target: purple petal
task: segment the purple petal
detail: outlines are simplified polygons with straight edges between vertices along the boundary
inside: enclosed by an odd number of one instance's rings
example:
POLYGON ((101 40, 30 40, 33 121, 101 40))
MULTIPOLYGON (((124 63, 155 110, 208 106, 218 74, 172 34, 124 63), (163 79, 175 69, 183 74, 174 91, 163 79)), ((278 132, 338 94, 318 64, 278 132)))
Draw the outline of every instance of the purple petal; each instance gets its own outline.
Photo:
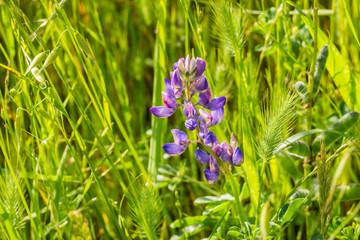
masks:
POLYGON ((224 114, 224 108, 222 108, 224 107, 220 108, 214 111, 212 111, 211 116, 212 117, 208 124, 209 126, 210 127, 220 123, 222 121, 224 114))
POLYGON ((197 78, 201 76, 204 72, 206 67, 206 62, 200 58, 197 58, 196 60, 197 70, 195 76, 195 78, 197 78))
POLYGON ((200 124, 200 128, 199 137, 203 139, 206 135, 208 132, 207 124, 206 123, 205 119, 202 119, 201 123, 200 124))
POLYGON ((229 146, 227 142, 223 142, 221 145, 223 151, 221 152, 220 157, 222 160, 227 162, 232 163, 232 150, 230 146, 229 146))
POLYGON ((244 158, 242 153, 239 147, 236 147, 236 148, 233 155, 232 161, 232 165, 239 166, 244 162, 244 158))
POLYGON ((171 80, 170 80, 166 78, 165 79, 165 92, 172 96, 175 96, 174 92, 171 85, 171 80))
POLYGON ((208 87, 208 82, 205 76, 202 76, 197 82, 196 86, 195 84, 195 89, 198 91, 203 91, 207 89, 208 87))
POLYGON ((186 118, 197 118, 197 113, 196 109, 190 101, 188 104, 187 102, 187 106, 183 107, 184 114, 186 118))
POLYGON ((220 156, 223 150, 221 146, 222 145, 218 145, 214 147, 213 150, 217 156, 220 156))
POLYGON ((189 65, 189 70, 190 74, 196 73, 195 72, 197 68, 197 66, 196 61, 194 57, 192 57, 189 65))
POLYGON ((204 106, 210 102, 211 98, 211 92, 209 86, 206 91, 204 93, 200 93, 199 96, 199 101, 200 105, 204 106))
POLYGON ((178 71, 178 70, 173 71, 175 72, 170 72, 170 75, 172 86, 180 88, 184 87, 183 86, 182 79, 181 81, 180 75, 178 71))
POLYGON ((185 122, 185 127, 191 131, 195 130, 196 129, 198 125, 198 121, 196 119, 192 118, 188 118, 185 122))
MULTIPOLYGON (((175 62, 173 65, 173 70, 175 71, 178 67, 178 62, 175 62)), ((185 59, 184 58, 180 58, 182 59, 178 59, 180 60, 184 63, 185 63, 185 59)))
POLYGON ((183 107, 183 112, 186 118, 190 117, 189 116, 189 110, 187 106, 183 107))
POLYGON ((215 173, 219 173, 219 170, 217 162, 213 156, 211 154, 209 157, 209 162, 210 170, 215 173))
POLYGON ((182 154, 185 150, 187 146, 188 145, 179 145, 175 143, 167 143, 162 146, 164 151, 166 151, 164 152, 170 155, 178 155, 182 154))
POLYGON ((191 102, 188 103, 189 113, 189 117, 192 117, 197 118, 197 113, 196 109, 191 102))
POLYGON ((212 148, 213 148, 220 144, 214 133, 210 131, 208 131, 204 139, 204 144, 211 147, 212 148))
POLYGON ((174 90, 175 96, 175 98, 178 99, 182 97, 183 96, 182 91, 183 93, 183 88, 178 88, 180 89, 176 89, 174 90))
POLYGON ((195 156, 196 158, 200 163, 209 165, 209 155, 205 152, 202 150, 198 148, 197 149, 195 152, 195 156))
POLYGON ((177 106, 175 97, 171 95, 166 92, 162 92, 163 99, 164 105, 168 108, 176 108, 177 106))
POLYGON ((175 70, 180 71, 178 72, 182 74, 185 73, 185 60, 186 59, 183 58, 179 59, 177 66, 177 69, 175 70))
POLYGON ((209 184, 213 184, 214 182, 218 180, 219 174, 217 174, 213 172, 208 169, 204 169, 204 174, 206 179, 209 184))
POLYGON ((208 112, 201 109, 199 109, 199 113, 200 113, 199 119, 202 120, 211 119, 212 117, 211 113, 208 112))
POLYGON ((190 62, 191 60, 189 55, 187 55, 185 62, 185 73, 189 73, 190 71, 190 62))
MULTIPOLYGON (((223 107, 225 105, 226 101, 226 97, 216 97, 218 98, 213 98, 210 102, 204 105, 203 106, 208 109, 212 111, 214 111, 218 109, 223 107)), ((199 96, 199 102, 200 100, 200 94, 199 96)))
POLYGON ((157 117, 161 117, 162 118, 171 116, 175 111, 177 109, 172 108, 168 108, 164 106, 159 106, 157 107, 152 107, 150 110, 153 115, 157 117))
POLYGON ((188 138, 186 133, 177 129, 172 129, 171 132, 173 136, 174 140, 175 143, 180 145, 187 144, 188 142, 188 138))

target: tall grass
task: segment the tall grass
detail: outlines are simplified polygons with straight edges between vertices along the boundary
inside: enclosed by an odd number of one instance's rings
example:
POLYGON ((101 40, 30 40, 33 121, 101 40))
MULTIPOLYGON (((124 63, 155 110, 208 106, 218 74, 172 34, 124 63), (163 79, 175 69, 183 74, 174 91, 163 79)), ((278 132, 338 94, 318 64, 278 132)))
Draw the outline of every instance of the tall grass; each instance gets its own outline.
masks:
MULTIPOLYGON (((292 1, 288 0, 266 1, 141 0, 95 1, 85 0, 39 1, 0 0, 0 238, 9 239, 203 239, 307 239, 318 237, 337 239, 357 239, 359 235, 359 182, 360 162, 358 138, 359 132, 358 115, 350 111, 360 111, 359 54, 360 5, 357 1, 327 0, 315 1, 292 1), (227 96, 224 120, 214 130, 220 141, 227 141, 232 132, 236 135, 245 160, 243 166, 232 168, 232 178, 222 178, 214 185, 208 185, 203 176, 203 169, 194 157, 195 145, 182 155, 169 158, 160 147, 171 140, 170 128, 184 129, 181 109, 168 119, 153 118, 149 107, 162 105, 161 93, 164 89, 164 77, 169 78, 173 63, 188 54, 200 57, 208 63, 205 73, 214 96, 227 96), (314 66, 319 51, 325 44, 329 44, 329 55, 317 95, 312 94, 314 66), (294 88, 297 81, 303 82, 311 94, 310 103, 300 101, 294 88), (313 142, 317 135, 333 138, 317 158, 313 142), (343 116, 353 118, 348 121, 340 120, 343 116)), ((187 132, 190 139, 195 138, 193 133, 187 132)))

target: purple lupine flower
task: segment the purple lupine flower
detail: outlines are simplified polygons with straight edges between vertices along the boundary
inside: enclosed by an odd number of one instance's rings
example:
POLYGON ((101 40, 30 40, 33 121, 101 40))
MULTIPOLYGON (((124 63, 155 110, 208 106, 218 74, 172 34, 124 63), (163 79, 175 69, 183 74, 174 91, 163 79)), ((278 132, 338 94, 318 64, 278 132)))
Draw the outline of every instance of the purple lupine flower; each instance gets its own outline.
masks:
POLYGON ((204 174, 206 179, 209 184, 213 184, 214 182, 218 180, 219 174, 219 169, 216 161, 212 155, 210 155, 209 158, 210 171, 209 169, 204 169, 204 174))
MULTIPOLYGON (((237 141, 235 136, 232 132, 231 145, 231 147, 227 142, 223 142, 221 145, 215 135, 212 131, 208 131, 203 139, 205 145, 211 147, 214 152, 217 156, 219 156, 222 161, 227 162, 231 165, 236 166, 240 166, 243 162, 244 158, 242 153, 240 149, 237 145, 237 141)), ((202 127, 206 126, 204 122, 204 120, 202 120, 202 124, 201 125, 202 127)))
POLYGON ((221 153, 220 158, 224 161, 229 162, 227 163, 232 163, 232 157, 233 153, 232 149, 228 144, 227 142, 223 142, 221 145, 221 146, 223 150, 221 153))
POLYGON ((207 146, 211 147, 212 149, 219 145, 220 143, 213 132, 212 131, 208 131, 205 137, 204 138, 204 144, 207 146))
POLYGON ((190 102, 183 108, 184 114, 187 119, 185 123, 185 127, 190 130, 192 131, 196 129, 198 125, 197 114, 196 108, 193 106, 191 102, 190 102))
POLYGON ((218 156, 220 156, 223 150, 221 145, 216 145, 213 149, 214 153, 218 156))
POLYGON ((223 161, 227 162, 232 165, 236 166, 240 166, 243 162, 243 155, 239 147, 237 146, 231 146, 226 142, 221 143, 222 151, 220 155, 220 157, 223 161))
POLYGON ((182 81, 179 73, 178 70, 173 71, 175 72, 170 72, 171 83, 171 87, 174 93, 175 98, 178 99, 183 97, 183 95, 182 93, 184 89, 183 88, 183 83, 182 81))
POLYGON ((174 113, 178 106, 177 102, 176 104, 175 94, 171 86, 171 82, 170 80, 165 78, 165 90, 166 91, 162 92, 163 97, 163 101, 165 106, 152 107, 150 110, 153 115, 157 117, 161 117, 162 118, 171 116, 174 113))
POLYGON ((190 101, 189 103, 185 103, 187 104, 183 107, 183 111, 186 118, 197 118, 197 113, 196 109, 192 103, 190 101))
POLYGON ((164 105, 168 108, 176 108, 177 106, 176 100, 174 96, 169 94, 170 93, 165 92, 162 92, 163 99, 164 105))
MULTIPOLYGON (((220 97, 212 98, 207 79, 203 74, 206 67, 205 61, 200 58, 192 58, 188 55, 186 59, 182 58, 177 61, 173 66, 173 72, 170 72, 170 80, 165 78, 165 90, 162 94, 163 98, 164 106, 151 107, 150 112, 157 117, 168 117, 172 115, 180 105, 183 107, 183 112, 186 118, 185 127, 191 131, 197 129, 199 139, 192 141, 189 140, 185 132, 175 129, 171 130, 174 139, 174 143, 167 143, 163 145, 163 149, 167 154, 174 155, 182 154, 190 143, 200 142, 204 144, 206 149, 211 148, 210 155, 204 151, 198 148, 195 152, 195 156, 198 161, 203 164, 209 165, 211 169, 204 169, 204 175, 208 182, 212 184, 219 178, 220 171, 218 165, 218 163, 225 167, 220 161, 227 163, 229 167, 233 165, 240 166, 243 162, 243 155, 237 145, 237 141, 234 134, 231 139, 230 145, 226 142, 220 143, 213 132, 207 129, 221 122, 224 115, 224 106, 226 102, 226 97, 220 97), (199 101, 195 105, 192 101, 192 97, 198 93, 199 95, 199 101), (211 112, 199 109, 199 116, 196 107, 198 104, 211 112), (181 100, 181 103, 176 102, 181 100)), ((221 169, 222 174, 226 173, 230 168, 228 169, 221 169)))
POLYGON ((173 86, 177 88, 181 88, 183 87, 183 83, 182 81, 179 73, 178 70, 174 70, 176 71, 170 72, 170 74, 171 82, 173 86))
POLYGON ((207 178, 208 183, 212 184, 218 179, 219 175, 219 169, 216 161, 213 156, 208 154, 202 150, 198 148, 195 152, 195 156, 198 161, 203 164, 210 165, 210 169, 204 169, 204 173, 206 180, 207 178))
POLYGON ((170 95, 173 96, 175 96, 174 89, 173 91, 171 80, 170 80, 166 78, 165 79, 165 92, 170 95))
POLYGON ((214 111, 210 111, 212 112, 210 113, 201 109, 199 109, 200 117, 200 119, 207 119, 206 125, 208 126, 206 127, 210 127, 220 123, 222 121, 224 114, 224 109, 223 107, 214 111))
POLYGON ((206 77, 203 74, 199 79, 193 82, 190 86, 190 95, 193 96, 197 93, 200 92, 207 90, 208 86, 208 82, 206 77))
POLYGON ((166 153, 170 155, 179 155, 183 153, 189 144, 190 142, 185 132, 181 131, 177 129, 172 129, 171 131, 174 139, 174 143, 167 143, 163 145, 163 148, 166 153))
POLYGON ((214 111, 224 106, 226 102, 226 98, 224 97, 220 97, 212 98, 210 88, 208 87, 206 91, 204 93, 200 93, 199 96, 199 104, 204 107, 211 111, 214 111))
POLYGON ((196 58, 192 57, 191 60, 189 54, 186 59, 182 58, 177 62, 173 64, 173 70, 177 70, 178 69, 181 74, 187 76, 192 75, 191 77, 191 81, 195 81, 196 80, 202 76, 205 70, 206 66, 206 62, 200 58, 196 58))
POLYGON ((196 129, 198 125, 198 121, 196 119, 192 118, 188 118, 185 122, 185 127, 191 131, 195 130, 196 129))
POLYGON ((197 148, 197 150, 195 152, 195 156, 198 161, 203 164, 209 165, 209 161, 210 159, 208 154, 199 148, 197 148))
POLYGON ((177 109, 171 108, 169 108, 165 106, 160 106, 156 107, 152 107, 150 110, 151 112, 154 116, 163 118, 171 116, 175 111, 177 109))
POLYGON ((185 76, 189 76, 190 74, 190 72, 192 72, 196 70, 196 62, 194 56, 191 60, 189 54, 186 58, 186 59, 183 58, 179 59, 175 66, 175 63, 174 66, 174 70, 178 70, 181 75, 185 76))
POLYGON ((244 157, 239 147, 236 147, 235 152, 234 150, 232 161, 232 165, 238 166, 242 165, 244 161, 244 157))
POLYGON ((232 161, 232 164, 236 166, 239 166, 243 164, 244 160, 243 154, 238 146, 238 142, 236 137, 234 133, 232 133, 231 136, 230 144, 232 149, 234 150, 232 161))
POLYGON ((190 60, 190 56, 188 55, 185 61, 185 74, 188 76, 190 76, 194 74, 195 72, 196 74, 197 67, 195 58, 193 56, 190 60))
POLYGON ((201 124, 200 122, 200 126, 199 137, 202 139, 204 139, 208 131, 208 129, 205 119, 202 119, 201 124))
POLYGON ((194 83, 194 89, 198 92, 200 92, 206 90, 208 87, 208 83, 207 78, 203 75, 201 75, 199 79, 195 82, 194 83))
POLYGON ((196 72, 194 78, 196 79, 200 77, 204 72, 206 67, 206 62, 200 58, 196 58, 196 65, 197 67, 196 72))
POLYGON ((214 152, 217 156, 220 156, 222 152, 222 148, 219 141, 218 140, 215 135, 212 131, 208 131, 204 139, 204 144, 207 146, 211 147, 214 152))

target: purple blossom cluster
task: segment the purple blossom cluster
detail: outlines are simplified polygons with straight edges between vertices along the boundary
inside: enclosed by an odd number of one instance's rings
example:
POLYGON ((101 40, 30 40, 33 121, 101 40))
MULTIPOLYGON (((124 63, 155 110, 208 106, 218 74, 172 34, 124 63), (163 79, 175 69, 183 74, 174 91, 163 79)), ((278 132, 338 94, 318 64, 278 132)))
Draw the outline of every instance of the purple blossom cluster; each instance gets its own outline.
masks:
POLYGON ((192 58, 188 55, 186 59, 182 58, 172 66, 174 71, 170 73, 170 80, 165 78, 165 90, 162 94, 163 98, 164 106, 151 107, 150 111, 154 116, 163 118, 173 115, 177 108, 181 107, 186 118, 185 127, 191 131, 196 130, 198 139, 193 141, 189 140, 186 133, 177 129, 172 129, 171 131, 174 139, 174 143, 167 143, 163 145, 164 151, 170 155, 178 155, 183 153, 189 144, 194 143, 201 143, 207 152, 199 148, 195 152, 195 156, 198 161, 203 164, 209 165, 210 169, 205 169, 204 172, 205 177, 209 183, 214 183, 218 178, 220 174, 224 174, 233 166, 240 166, 244 161, 242 153, 237 145, 236 136, 232 134, 230 145, 226 142, 220 143, 213 132, 208 129, 221 122, 224 115, 224 106, 226 102, 226 97, 212 97, 210 88, 207 79, 203 74, 206 67, 205 61, 200 58, 192 58), (194 103, 194 96, 198 93, 198 101, 194 103), (196 107, 200 108, 197 111, 196 107))

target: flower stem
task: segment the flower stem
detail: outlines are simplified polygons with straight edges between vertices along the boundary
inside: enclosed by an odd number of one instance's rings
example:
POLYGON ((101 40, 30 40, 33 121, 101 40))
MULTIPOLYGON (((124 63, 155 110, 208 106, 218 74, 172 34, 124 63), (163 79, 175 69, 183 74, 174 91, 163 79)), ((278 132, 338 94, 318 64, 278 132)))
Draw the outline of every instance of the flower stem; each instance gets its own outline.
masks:
POLYGON ((203 139, 201 139, 199 135, 200 129, 199 125, 196 130, 198 137, 199 141, 208 152, 210 154, 215 158, 219 167, 220 172, 221 171, 229 178, 235 201, 235 211, 236 215, 239 219, 240 224, 243 229, 244 227, 244 223, 247 219, 247 218, 242 208, 239 200, 240 194, 236 184, 235 178, 232 173, 230 168, 228 168, 224 162, 215 153, 211 148, 211 147, 205 145, 203 141, 203 139))
POLYGON ((231 186, 235 200, 235 209, 236 214, 239 219, 241 227, 244 228, 244 222, 247 221, 247 218, 242 208, 239 198, 240 197, 239 188, 237 187, 236 180, 234 176, 230 170, 226 175, 227 175, 230 181, 231 186))

